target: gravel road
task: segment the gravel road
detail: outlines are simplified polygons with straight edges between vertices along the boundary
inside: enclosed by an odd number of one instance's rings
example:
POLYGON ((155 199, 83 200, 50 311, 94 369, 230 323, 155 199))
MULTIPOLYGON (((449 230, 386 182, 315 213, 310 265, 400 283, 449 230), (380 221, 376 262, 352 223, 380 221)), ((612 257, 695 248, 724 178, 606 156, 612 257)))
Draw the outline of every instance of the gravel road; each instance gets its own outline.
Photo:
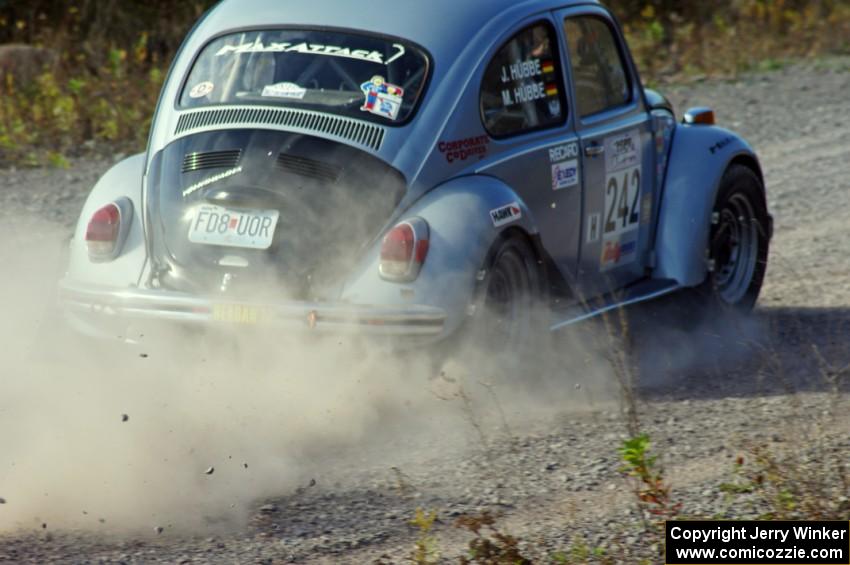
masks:
MULTIPOLYGON (((382 430, 380 442, 340 444, 329 450, 304 450, 296 479, 247 503, 247 518, 233 527, 181 529, 178 524, 151 524, 147 532, 121 533, 102 525, 60 528, 31 521, 0 534, 0 563, 279 563, 294 562, 341 563, 404 562, 420 533, 409 523, 417 508, 437 511, 433 534, 445 562, 457 562, 471 536, 453 525, 459 515, 489 511, 499 516, 500 527, 520 538, 522 552, 541 563, 558 550, 569 552, 582 544, 603 550, 616 562, 658 561, 657 539, 644 533, 644 521, 628 482, 622 477, 617 450, 627 431, 611 386, 590 383, 574 362, 556 385, 570 392, 575 401, 539 410, 516 409, 480 391, 465 401, 451 382, 422 385, 454 411, 456 434, 416 433, 407 426, 382 430), (445 397, 432 388, 446 385, 445 397)), ((719 122, 745 135, 761 156, 776 225, 767 280, 757 312, 737 327, 706 330, 698 340, 660 331, 648 339, 651 359, 642 361, 637 393, 640 420, 664 466, 682 515, 697 517, 756 517, 769 509, 754 493, 731 496, 721 485, 735 480, 735 460, 759 448, 796 460, 800 473, 815 475, 829 460, 850 461, 850 378, 829 380, 850 363, 846 336, 850 334, 850 249, 846 240, 850 201, 850 58, 832 58, 729 81, 703 82, 663 89, 678 109, 706 104, 715 107, 719 122)), ((86 160, 67 170, 0 171, 0 218, 46 218, 67 234, 90 186, 111 162, 86 160)), ((0 453, 0 517, 18 502, 3 490, 3 469, 10 464, 0 453)), ((850 506, 838 483, 825 478, 821 496, 850 506)))

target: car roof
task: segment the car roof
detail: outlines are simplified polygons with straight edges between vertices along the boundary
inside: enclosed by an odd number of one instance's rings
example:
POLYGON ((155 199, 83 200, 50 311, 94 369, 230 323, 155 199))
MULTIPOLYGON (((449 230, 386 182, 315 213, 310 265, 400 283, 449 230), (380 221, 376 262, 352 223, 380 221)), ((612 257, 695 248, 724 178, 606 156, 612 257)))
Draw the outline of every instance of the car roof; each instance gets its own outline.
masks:
POLYGON ((202 36, 209 37, 225 33, 229 30, 281 25, 298 25, 354 29, 397 37, 417 43, 428 50, 438 60, 453 53, 459 53, 474 35, 494 19, 510 15, 514 21, 525 16, 548 10, 584 4, 599 4, 598 0, 400 0, 373 3, 347 0, 223 0, 210 13, 201 26, 202 36))

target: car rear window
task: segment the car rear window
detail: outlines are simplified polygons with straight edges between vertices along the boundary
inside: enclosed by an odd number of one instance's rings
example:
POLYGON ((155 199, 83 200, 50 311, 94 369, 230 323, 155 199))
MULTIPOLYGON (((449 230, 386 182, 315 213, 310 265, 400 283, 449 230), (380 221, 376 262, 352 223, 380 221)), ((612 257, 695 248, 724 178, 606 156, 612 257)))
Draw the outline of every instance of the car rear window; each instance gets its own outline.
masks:
POLYGON ((505 137, 562 124, 566 120, 567 112, 557 40, 553 26, 547 22, 539 22, 522 30, 507 42, 496 54, 485 71, 481 89, 481 112, 485 127, 492 137, 505 137))
POLYGON ((429 60, 424 51, 408 43, 383 37, 327 31, 288 30, 248 31, 227 35, 214 40, 203 49, 191 70, 178 103, 183 109, 225 104, 272 104, 299 107, 364 118, 390 124, 401 123, 412 117, 425 85, 429 70, 429 60))

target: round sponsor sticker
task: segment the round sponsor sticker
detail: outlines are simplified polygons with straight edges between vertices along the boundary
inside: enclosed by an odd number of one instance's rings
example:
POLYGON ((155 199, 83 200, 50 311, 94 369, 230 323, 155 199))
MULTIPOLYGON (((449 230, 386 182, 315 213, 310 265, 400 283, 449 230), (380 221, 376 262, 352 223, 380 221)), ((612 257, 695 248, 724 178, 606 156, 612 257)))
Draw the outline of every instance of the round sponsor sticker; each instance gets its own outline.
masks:
POLYGON ((208 95, 213 92, 214 88, 214 83, 207 81, 198 84, 192 88, 189 94, 192 99, 201 98, 208 95))

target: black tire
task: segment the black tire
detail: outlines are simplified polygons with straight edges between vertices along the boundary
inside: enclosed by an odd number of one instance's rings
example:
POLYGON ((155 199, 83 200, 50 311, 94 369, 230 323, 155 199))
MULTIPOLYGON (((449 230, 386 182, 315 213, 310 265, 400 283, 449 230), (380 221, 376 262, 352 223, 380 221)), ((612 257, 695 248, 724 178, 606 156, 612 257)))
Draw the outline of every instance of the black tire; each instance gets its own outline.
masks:
POLYGON ((769 218, 765 201, 763 184, 754 171, 743 165, 733 165, 724 174, 715 204, 708 248, 708 256, 713 268, 702 285, 693 290, 695 297, 706 310, 721 309, 747 314, 756 304, 766 273, 769 250, 769 218))
POLYGON ((488 373, 496 381, 537 380, 534 374, 535 357, 544 350, 549 334, 546 322, 544 303, 545 276, 532 247, 524 236, 516 234, 502 240, 489 256, 483 277, 476 290, 475 311, 468 323, 462 348, 466 350, 464 357, 475 361, 475 365, 488 373))

